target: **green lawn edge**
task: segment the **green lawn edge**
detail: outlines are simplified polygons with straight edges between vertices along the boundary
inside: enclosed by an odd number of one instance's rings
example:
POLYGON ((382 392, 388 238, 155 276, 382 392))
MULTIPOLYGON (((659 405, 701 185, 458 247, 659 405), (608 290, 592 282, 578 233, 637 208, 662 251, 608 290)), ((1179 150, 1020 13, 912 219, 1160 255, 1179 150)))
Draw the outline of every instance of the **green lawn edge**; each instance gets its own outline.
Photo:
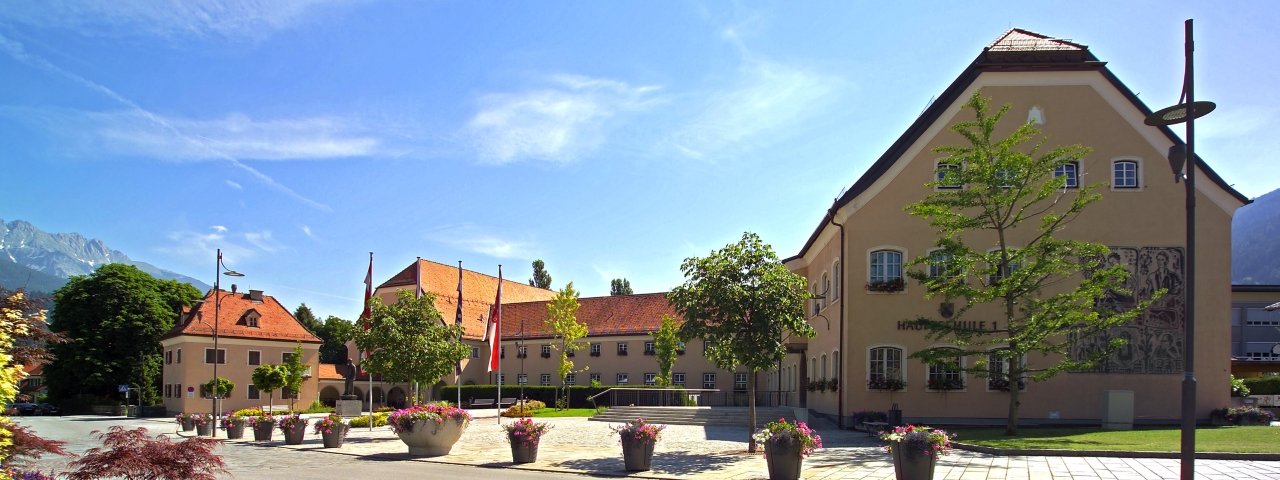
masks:
MULTIPOLYGON (((1131 430, 1103 430, 1096 428, 1021 428, 1017 437, 1004 437, 1002 428, 961 428, 947 430, 956 434, 955 440, 967 444, 1007 450, 1058 450, 1081 451, 1158 452, 1178 452, 1180 448, 1181 430, 1176 427, 1147 427, 1131 430)), ((1201 427, 1196 429, 1196 451, 1219 453, 1280 453, 1280 427, 1256 426, 1225 426, 1221 427, 1201 427)))

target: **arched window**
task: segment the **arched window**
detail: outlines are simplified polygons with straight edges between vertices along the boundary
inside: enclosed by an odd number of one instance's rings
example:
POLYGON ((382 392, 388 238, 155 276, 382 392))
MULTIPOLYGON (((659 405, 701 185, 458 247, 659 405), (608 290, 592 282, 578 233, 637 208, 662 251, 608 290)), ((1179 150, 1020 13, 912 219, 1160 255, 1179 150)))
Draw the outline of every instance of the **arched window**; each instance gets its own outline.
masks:
POLYGON ((1064 188, 1071 189, 1079 187, 1079 162, 1071 161, 1055 167, 1054 174, 1054 178, 1065 178, 1064 188))
POLYGON ((816 357, 811 357, 810 362, 810 367, 808 375, 810 381, 816 379, 815 376, 817 373, 817 361, 816 357))
POLYGON ((933 278, 938 278, 954 276, 952 257, 949 253, 941 249, 930 251, 928 267, 928 275, 933 278))
POLYGON ((902 361, 904 354, 903 349, 896 347, 874 347, 868 350, 869 389, 900 390, 905 386, 902 361))
POLYGON ((835 299, 839 299, 842 291, 842 276, 841 263, 839 259, 837 259, 832 266, 832 273, 834 281, 833 284, 833 288, 831 292, 830 298, 835 299))
POLYGON ((958 163, 943 161, 938 161, 935 176, 936 181, 935 188, 940 189, 959 189, 963 188, 963 182, 958 178, 962 167, 958 163))
MULTIPOLYGON (((823 271, 821 278, 819 286, 820 290, 818 293, 826 297, 827 298, 831 298, 831 293, 830 288, 831 286, 828 273, 823 271)), ((823 302, 821 298, 818 300, 821 309, 828 302, 823 302)))
POLYGON ((884 291, 891 292, 903 290, 902 264, 903 252, 896 250, 883 249, 870 252, 870 264, 868 289, 872 291, 884 291))
POLYGON ((821 356, 821 374, 820 379, 825 379, 829 378, 828 375, 828 357, 824 352, 821 356))
POLYGON ((937 360, 929 363, 928 365, 927 388, 931 390, 945 391, 946 390, 960 390, 965 388, 964 381, 961 369, 961 360, 958 349, 951 349, 957 356, 937 360))
POLYGON ((1139 169, 1138 162, 1133 160, 1118 160, 1113 162, 1113 166, 1112 189, 1136 189, 1139 185, 1139 169))
POLYGON ((840 352, 837 350, 832 353, 832 379, 839 379, 842 366, 840 362, 840 352))

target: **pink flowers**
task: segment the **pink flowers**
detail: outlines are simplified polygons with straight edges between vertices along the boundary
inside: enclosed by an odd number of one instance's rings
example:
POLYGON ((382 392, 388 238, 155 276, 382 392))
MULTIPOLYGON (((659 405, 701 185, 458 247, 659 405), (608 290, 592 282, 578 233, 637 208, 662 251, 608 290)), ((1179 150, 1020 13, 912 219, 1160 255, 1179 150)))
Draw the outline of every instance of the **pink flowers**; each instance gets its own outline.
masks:
POLYGON ((642 417, 635 420, 628 422, 621 426, 617 427, 610 427, 612 431, 619 434, 622 439, 627 439, 647 443, 655 443, 660 437, 661 432, 666 428, 666 425, 647 424, 642 417))
POLYGON ((531 445, 537 446, 541 436, 545 434, 552 426, 547 423, 535 422, 528 418, 523 418, 513 423, 502 426, 507 433, 508 439, 512 445, 522 446, 531 445))
POLYGON ((775 449, 782 446, 799 445, 802 458, 811 454, 816 450, 823 447, 821 437, 804 422, 790 423, 781 417, 777 422, 769 422, 765 428, 756 433, 753 437, 757 442, 765 445, 765 454, 769 455, 770 445, 773 445, 775 449))
POLYGON ((347 424, 343 422, 342 418, 336 415, 331 414, 317 421, 313 426, 314 433, 321 434, 332 434, 336 431, 344 435, 348 428, 347 424))
POLYGON ((438 424, 443 422, 447 419, 463 424, 469 423, 472 418, 465 410, 446 404, 431 404, 420 406, 415 406, 398 410, 389 415, 387 422, 397 434, 403 431, 410 431, 416 421, 431 421, 438 424))
POLYGON ((952 447, 951 442, 953 435, 943 430, 924 426, 908 425, 895 427, 893 431, 883 434, 881 438, 890 443, 884 447, 886 451, 892 452, 896 445, 900 447, 915 450, 927 455, 940 455, 949 453, 952 447))

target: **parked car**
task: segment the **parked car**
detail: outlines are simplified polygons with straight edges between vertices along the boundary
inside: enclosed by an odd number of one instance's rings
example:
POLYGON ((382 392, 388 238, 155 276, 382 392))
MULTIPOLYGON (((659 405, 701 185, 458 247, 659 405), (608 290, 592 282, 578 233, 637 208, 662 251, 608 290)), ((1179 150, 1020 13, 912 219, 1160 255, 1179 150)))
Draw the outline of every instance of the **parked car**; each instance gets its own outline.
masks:
POLYGON ((11 408, 15 410, 18 415, 26 416, 27 415, 33 415, 37 413, 37 406, 35 403, 25 402, 21 402, 19 403, 15 403, 11 405, 11 408))
POLYGON ((41 403, 37 405, 37 410, 38 414, 43 415, 47 415, 60 416, 61 414, 60 408, 56 405, 48 403, 41 403))

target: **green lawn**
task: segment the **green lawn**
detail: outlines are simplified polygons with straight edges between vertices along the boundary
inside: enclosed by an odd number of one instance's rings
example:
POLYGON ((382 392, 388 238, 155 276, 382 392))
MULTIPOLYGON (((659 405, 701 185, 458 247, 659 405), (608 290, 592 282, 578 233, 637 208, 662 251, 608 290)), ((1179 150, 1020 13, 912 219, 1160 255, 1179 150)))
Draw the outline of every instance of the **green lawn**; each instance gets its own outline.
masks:
POLYGON ((564 410, 557 410, 553 408, 536 409, 533 413, 533 417, 593 417, 598 411, 593 408, 572 408, 564 410))
MULTIPOLYGON (((1127 431, 1106 431, 1095 428, 1020 428, 1018 437, 1004 437, 1002 428, 966 428, 947 431, 956 433, 956 441, 990 447, 1014 449, 1103 450, 1130 451, 1162 451, 1175 452, 1180 450, 1180 430, 1176 427, 1144 428, 1127 431)), ((1201 427, 1196 430, 1196 450, 1202 452, 1262 453, 1280 453, 1280 427, 1252 426, 1226 426, 1222 427, 1201 427)))

